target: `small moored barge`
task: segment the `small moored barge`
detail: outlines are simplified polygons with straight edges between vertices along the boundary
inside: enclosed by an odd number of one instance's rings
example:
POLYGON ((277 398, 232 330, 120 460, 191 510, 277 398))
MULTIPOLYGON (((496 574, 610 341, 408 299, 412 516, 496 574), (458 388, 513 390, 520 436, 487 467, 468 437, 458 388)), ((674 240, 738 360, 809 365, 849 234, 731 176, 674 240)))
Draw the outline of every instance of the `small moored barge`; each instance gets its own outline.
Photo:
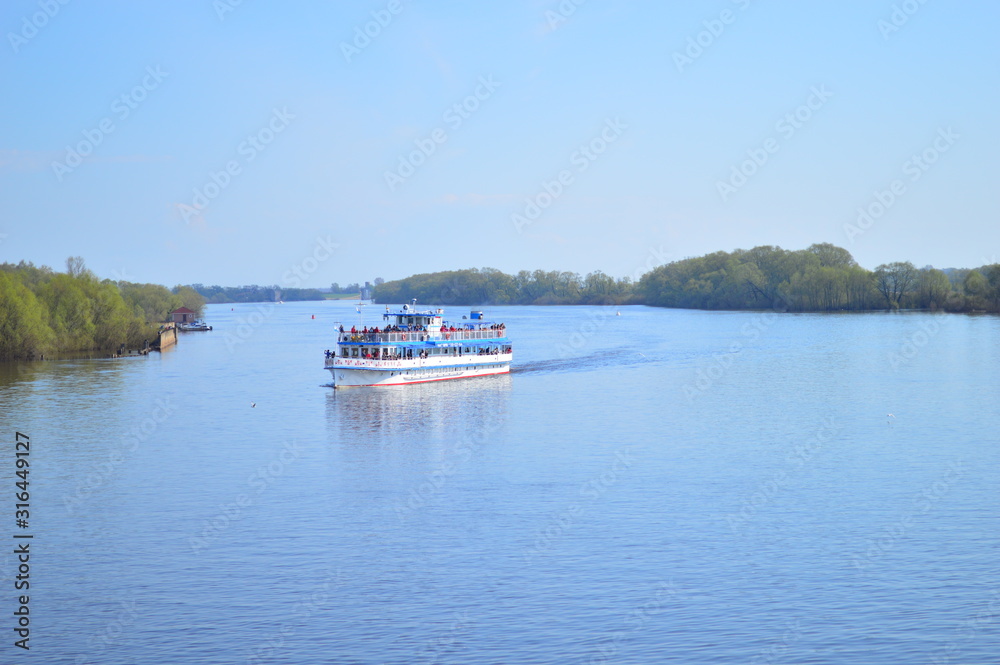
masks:
POLYGON ((206 331, 210 331, 214 328, 201 320, 196 320, 189 323, 177 323, 177 329, 183 332, 206 331))

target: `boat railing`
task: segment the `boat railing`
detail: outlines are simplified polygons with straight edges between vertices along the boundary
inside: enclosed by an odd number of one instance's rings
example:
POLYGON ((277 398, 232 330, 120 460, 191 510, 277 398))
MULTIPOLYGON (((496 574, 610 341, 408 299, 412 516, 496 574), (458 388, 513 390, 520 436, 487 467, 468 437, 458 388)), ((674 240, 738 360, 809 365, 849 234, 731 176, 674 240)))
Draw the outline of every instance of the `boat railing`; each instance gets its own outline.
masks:
POLYGON ((419 331, 367 333, 356 333, 346 332, 338 334, 338 342, 347 342, 379 344, 409 342, 483 340, 504 338, 506 334, 506 329, 488 330, 479 330, 443 331, 437 332, 419 331))

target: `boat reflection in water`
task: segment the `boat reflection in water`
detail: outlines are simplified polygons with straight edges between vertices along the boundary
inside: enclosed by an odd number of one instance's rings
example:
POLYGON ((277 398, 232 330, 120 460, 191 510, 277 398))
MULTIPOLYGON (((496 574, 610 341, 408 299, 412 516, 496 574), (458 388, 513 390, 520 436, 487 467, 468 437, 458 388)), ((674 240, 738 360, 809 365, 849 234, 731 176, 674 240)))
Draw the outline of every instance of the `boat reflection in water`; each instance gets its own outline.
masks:
POLYGON ((380 445, 389 441, 426 441, 449 436, 456 436, 470 428, 484 428, 506 419, 509 397, 513 380, 510 373, 472 378, 464 381, 444 381, 402 386, 382 386, 345 391, 331 389, 327 397, 326 407, 328 423, 338 431, 334 438, 346 444, 380 445))
POLYGON ((507 374, 415 385, 329 390, 326 405, 329 443, 326 474, 331 485, 349 488, 366 497, 367 504, 349 520, 359 520, 358 529, 369 530, 371 521, 387 520, 393 524, 427 501, 443 500, 445 495, 462 487, 460 478, 466 478, 506 440, 513 378, 507 374))

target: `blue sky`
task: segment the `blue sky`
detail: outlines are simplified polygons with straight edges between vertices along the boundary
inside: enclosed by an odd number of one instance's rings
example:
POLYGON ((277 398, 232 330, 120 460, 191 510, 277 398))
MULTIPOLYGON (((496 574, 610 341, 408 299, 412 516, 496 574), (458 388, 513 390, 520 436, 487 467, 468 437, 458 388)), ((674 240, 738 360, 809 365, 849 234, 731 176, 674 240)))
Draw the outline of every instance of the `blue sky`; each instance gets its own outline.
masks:
POLYGON ((265 3, 258 0, 183 0, 167 3, 7 1, 0 7, 0 67, 5 95, 0 107, 0 261, 28 260, 62 269, 66 256, 81 255, 98 275, 145 282, 317 286, 468 267, 562 270, 636 276, 657 264, 710 252, 772 243, 792 250, 825 241, 845 247, 867 268, 895 260, 967 268, 1000 260, 1000 232, 993 183, 1000 139, 996 121, 1000 47, 994 33, 1000 10, 994 3, 848 0, 836 3, 723 0, 698 3, 579 0, 491 3, 410 1, 265 3))

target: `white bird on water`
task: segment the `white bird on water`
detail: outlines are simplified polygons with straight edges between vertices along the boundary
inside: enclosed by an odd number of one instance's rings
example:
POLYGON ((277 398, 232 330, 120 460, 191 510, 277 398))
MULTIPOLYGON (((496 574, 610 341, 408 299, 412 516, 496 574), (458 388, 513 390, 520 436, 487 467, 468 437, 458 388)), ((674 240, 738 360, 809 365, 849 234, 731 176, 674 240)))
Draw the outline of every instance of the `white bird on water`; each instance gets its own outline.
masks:
POLYGON ((895 419, 895 417, 892 413, 888 413, 887 416, 889 418, 891 418, 895 419))

